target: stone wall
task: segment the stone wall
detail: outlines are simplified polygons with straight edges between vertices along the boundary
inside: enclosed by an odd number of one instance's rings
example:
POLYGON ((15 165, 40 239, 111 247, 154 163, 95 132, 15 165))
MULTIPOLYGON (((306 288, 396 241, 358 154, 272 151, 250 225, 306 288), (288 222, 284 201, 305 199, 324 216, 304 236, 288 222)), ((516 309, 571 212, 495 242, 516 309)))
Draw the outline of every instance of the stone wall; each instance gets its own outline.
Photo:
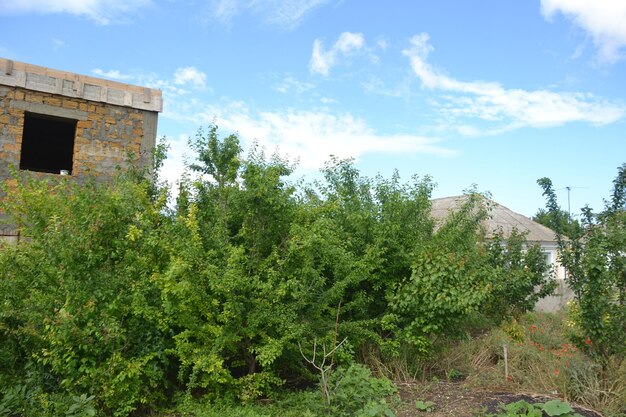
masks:
POLYGON ((156 113, 143 110, 92 102, 82 99, 57 96, 47 93, 35 92, 15 87, 0 86, 0 162, 0 178, 7 178, 10 166, 19 167, 25 112, 54 116, 77 120, 72 171, 72 176, 79 177, 90 175, 106 178, 112 174, 117 166, 124 166, 129 160, 129 153, 138 164, 147 163, 147 158, 155 145, 156 113))

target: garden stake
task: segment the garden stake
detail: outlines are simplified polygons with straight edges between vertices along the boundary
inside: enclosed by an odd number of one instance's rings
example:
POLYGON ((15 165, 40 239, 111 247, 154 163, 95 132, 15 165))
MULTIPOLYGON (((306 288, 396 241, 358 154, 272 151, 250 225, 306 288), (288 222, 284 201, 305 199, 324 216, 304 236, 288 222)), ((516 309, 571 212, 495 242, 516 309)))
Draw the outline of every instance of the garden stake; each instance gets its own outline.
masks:
POLYGON ((508 375, 509 377, 508 368, 508 346, 505 344, 503 344, 504 357, 505 371, 505 380, 508 381, 508 375))

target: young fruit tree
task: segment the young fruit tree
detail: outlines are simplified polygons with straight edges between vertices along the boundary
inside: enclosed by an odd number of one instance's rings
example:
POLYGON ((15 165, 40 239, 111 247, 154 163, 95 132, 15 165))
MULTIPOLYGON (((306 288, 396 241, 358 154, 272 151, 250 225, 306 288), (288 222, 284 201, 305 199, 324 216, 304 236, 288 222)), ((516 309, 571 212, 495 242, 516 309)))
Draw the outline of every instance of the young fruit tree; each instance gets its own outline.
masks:
MULTIPOLYGON (((626 351, 626 163, 618 168, 611 198, 605 201, 605 209, 599 213, 593 213, 589 207, 582 208, 582 233, 578 238, 566 239, 561 226, 557 221, 551 226, 556 232, 560 255, 560 260, 567 272, 567 281, 575 295, 575 304, 572 310, 579 331, 574 337, 579 344, 606 364, 605 360, 612 356, 622 360, 626 351)), ((548 211, 555 214, 559 211, 552 183, 547 177, 537 181, 543 189, 548 211)))

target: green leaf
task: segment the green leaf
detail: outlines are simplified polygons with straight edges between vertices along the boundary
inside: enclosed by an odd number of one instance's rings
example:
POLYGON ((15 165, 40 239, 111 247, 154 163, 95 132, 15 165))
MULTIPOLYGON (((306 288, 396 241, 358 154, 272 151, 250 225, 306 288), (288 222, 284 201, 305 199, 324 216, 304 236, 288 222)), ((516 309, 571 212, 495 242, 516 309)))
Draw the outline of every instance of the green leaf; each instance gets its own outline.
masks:
POLYGON ((562 401, 558 400, 553 400, 546 402, 543 406, 543 411, 551 417, 565 415, 571 413, 574 411, 570 405, 562 401))

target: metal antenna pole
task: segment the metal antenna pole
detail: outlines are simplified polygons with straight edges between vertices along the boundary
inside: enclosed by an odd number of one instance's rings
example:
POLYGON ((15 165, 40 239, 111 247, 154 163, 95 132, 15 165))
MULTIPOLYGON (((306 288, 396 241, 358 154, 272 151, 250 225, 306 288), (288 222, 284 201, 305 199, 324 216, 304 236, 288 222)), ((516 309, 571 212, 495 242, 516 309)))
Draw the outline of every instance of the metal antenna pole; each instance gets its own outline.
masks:
POLYGON ((571 187, 567 186, 566 189, 567 189, 568 199, 568 223, 572 222, 571 221, 571 217, 570 200, 570 195, 571 187))

